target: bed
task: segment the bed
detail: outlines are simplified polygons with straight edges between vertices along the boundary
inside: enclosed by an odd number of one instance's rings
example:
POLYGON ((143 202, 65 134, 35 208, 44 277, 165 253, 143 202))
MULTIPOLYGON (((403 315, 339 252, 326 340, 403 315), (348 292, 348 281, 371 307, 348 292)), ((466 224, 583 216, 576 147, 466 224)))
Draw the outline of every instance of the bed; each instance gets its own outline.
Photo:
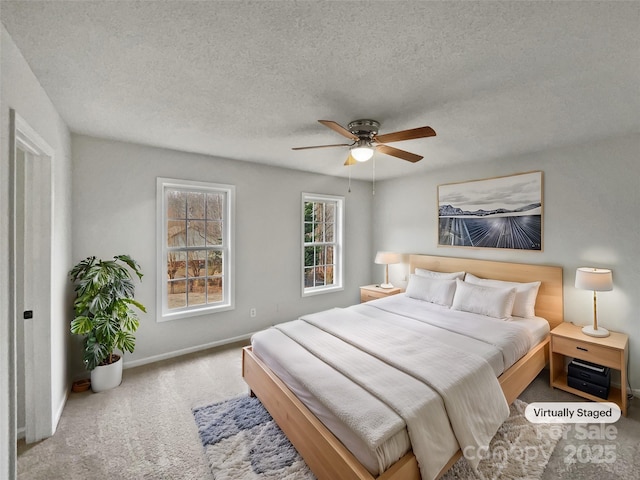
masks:
MULTIPOLYGON (((354 455, 324 423, 331 424, 320 414, 315 414, 304 404, 308 402, 303 393, 299 399, 293 391, 300 393, 297 385, 284 382, 281 377, 290 381, 281 371, 279 377, 273 370, 280 371, 276 362, 271 369, 253 350, 251 346, 243 349, 243 375, 251 390, 261 401, 319 479, 335 479, 390 480, 410 479, 419 480, 421 476, 416 455, 410 450, 391 465, 373 471, 360 454, 354 455)), ((515 282, 540 282, 535 305, 535 315, 544 318, 552 329, 563 321, 562 286, 562 268, 558 267, 419 255, 410 255, 411 274, 421 269, 437 272, 467 272, 479 277, 515 282)), ((507 402, 511 403, 528 385, 548 362, 548 334, 540 336, 521 358, 497 372, 499 385, 507 402)), ((435 477, 445 472, 462 454, 459 450, 452 455, 435 477)), ((361 313, 368 310, 361 306, 356 306, 354 311, 361 313)))

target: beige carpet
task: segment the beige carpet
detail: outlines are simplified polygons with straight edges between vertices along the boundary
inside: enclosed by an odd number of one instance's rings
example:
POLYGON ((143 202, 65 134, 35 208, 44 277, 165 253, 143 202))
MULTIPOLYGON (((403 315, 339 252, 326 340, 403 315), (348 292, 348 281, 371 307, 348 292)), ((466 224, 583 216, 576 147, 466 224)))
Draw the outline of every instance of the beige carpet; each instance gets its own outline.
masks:
MULTIPOLYGON (((116 389, 98 394, 88 393, 71 393, 56 433, 53 437, 32 445, 19 444, 18 475, 19 480, 152 479, 213 479, 198 434, 192 413, 193 408, 245 394, 249 391, 241 377, 241 363, 240 346, 235 346, 194 354, 146 366, 125 370, 123 384, 116 389)), ((630 407, 630 416, 616 423, 617 435, 615 440, 609 442, 616 447, 616 462, 612 464, 581 463, 566 465, 567 448, 585 443, 577 439, 575 430, 559 442, 542 476, 542 480, 562 478, 606 480, 610 478, 637 480, 640 476, 640 404, 630 407)), ((577 397, 548 387, 548 372, 543 372, 520 398, 528 403, 535 401, 576 401, 577 397)), ((594 439, 593 444, 604 443, 594 439)))
POLYGON ((240 346, 210 352, 194 354, 124 371, 123 383, 116 389, 100 393, 71 393, 54 437, 25 448, 19 447, 18 478, 22 480, 139 479, 212 479, 191 413, 192 408, 247 393, 248 389, 241 377, 240 346))

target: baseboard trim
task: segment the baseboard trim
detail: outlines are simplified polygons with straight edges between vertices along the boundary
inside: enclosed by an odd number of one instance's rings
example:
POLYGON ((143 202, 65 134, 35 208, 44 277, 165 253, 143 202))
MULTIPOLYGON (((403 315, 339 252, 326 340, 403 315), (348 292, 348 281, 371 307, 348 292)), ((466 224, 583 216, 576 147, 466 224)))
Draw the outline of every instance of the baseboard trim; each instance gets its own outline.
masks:
POLYGON ((132 368, 168 359, 173 358, 192 353, 243 341, 249 340, 254 332, 242 335, 196 346, 144 358, 130 361, 124 361, 123 366, 124 369, 132 368))

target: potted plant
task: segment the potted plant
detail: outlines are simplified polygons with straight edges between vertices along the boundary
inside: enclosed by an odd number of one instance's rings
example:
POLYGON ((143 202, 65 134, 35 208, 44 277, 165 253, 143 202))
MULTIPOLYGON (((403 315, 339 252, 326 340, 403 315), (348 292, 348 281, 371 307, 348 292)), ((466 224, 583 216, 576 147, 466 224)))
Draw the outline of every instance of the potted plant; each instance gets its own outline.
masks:
POLYGON ((122 355, 115 354, 115 350, 133 352, 135 347, 135 332, 140 324, 137 315, 132 306, 146 313, 145 307, 134 299, 135 288, 131 272, 135 273, 141 281, 143 275, 137 262, 127 255, 116 255, 114 259, 105 261, 92 256, 80 261, 68 274, 75 285, 76 298, 74 302, 75 315, 70 328, 72 333, 84 336, 83 360, 87 369, 91 371, 91 386, 94 393, 119 386, 122 379, 122 355))

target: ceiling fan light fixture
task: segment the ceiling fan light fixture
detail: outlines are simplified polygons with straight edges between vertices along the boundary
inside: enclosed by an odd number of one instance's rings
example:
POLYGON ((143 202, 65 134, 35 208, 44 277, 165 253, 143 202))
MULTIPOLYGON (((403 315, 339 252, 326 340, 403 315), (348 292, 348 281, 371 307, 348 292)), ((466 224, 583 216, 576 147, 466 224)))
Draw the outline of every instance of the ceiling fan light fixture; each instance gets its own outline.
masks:
POLYGON ((361 119, 350 122, 346 128, 331 120, 317 120, 323 125, 353 142, 349 144, 342 144, 320 145, 304 147, 294 147, 293 150, 301 150, 348 146, 351 152, 344 165, 350 166, 356 162, 365 162, 372 158, 375 152, 395 157, 413 163, 420 161, 424 157, 385 144, 395 142, 435 136, 436 132, 430 127, 426 126, 384 134, 378 135, 380 124, 377 120, 361 119))
POLYGON ((363 162, 367 161, 373 157, 374 150, 370 143, 365 140, 360 140, 352 147, 350 152, 352 157, 359 162, 363 162))

